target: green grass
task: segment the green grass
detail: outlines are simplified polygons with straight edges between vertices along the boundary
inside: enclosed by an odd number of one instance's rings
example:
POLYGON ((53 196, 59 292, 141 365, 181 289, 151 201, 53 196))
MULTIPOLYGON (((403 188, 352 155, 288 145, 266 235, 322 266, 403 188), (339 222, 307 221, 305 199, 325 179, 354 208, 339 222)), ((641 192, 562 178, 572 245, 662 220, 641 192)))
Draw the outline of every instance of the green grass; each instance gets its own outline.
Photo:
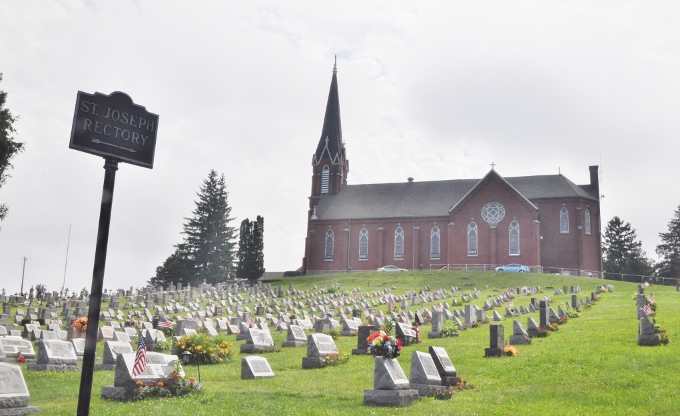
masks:
MULTIPOLYGON (((474 385, 476 389, 455 394, 449 402, 426 398, 406 408, 375 408, 362 405, 363 391, 373 387, 373 362, 370 356, 352 356, 347 364, 315 370, 302 370, 301 362, 307 348, 286 348, 276 353, 265 354, 275 374, 273 379, 244 381, 240 379, 240 355, 235 355, 231 363, 200 367, 204 393, 181 398, 157 399, 127 403, 104 401, 99 398, 102 386, 113 385, 113 372, 96 372, 93 381, 91 415, 181 414, 186 415, 272 415, 285 414, 308 415, 382 415, 403 414, 432 415, 634 415, 677 414, 677 401, 674 397, 680 386, 680 362, 677 358, 680 347, 680 294, 670 287, 650 287, 658 306, 658 324, 667 328, 670 341, 668 346, 640 347, 636 345, 637 328, 634 295, 636 284, 574 277, 484 272, 429 272, 381 273, 374 272, 324 276, 296 277, 271 281, 272 286, 293 284, 296 289, 328 287, 337 281, 342 291, 360 287, 362 293, 394 287, 393 294, 402 294, 408 289, 418 290, 429 284, 432 290, 460 286, 466 293, 476 287, 484 293, 471 303, 481 306, 487 295, 493 295, 503 288, 540 285, 556 304, 571 300, 571 295, 553 296, 553 290, 545 288, 579 285, 583 291, 578 297, 589 295, 598 284, 615 284, 615 292, 601 294, 601 300, 546 338, 534 339, 531 346, 516 346, 520 353, 517 357, 482 358, 490 338, 488 325, 461 332, 461 337, 427 340, 428 325, 421 327, 422 343, 405 348, 399 361, 405 373, 409 375, 411 351, 426 351, 430 344, 446 348, 460 376, 474 385)), ((28 372, 24 367, 24 375, 31 394, 30 405, 41 406, 45 415, 75 414, 78 399, 79 373, 28 372)), ((341 337, 336 343, 341 352, 350 352, 357 344, 357 337, 341 337)), ((512 331, 512 319, 503 319, 507 339, 512 331)), ((196 366, 185 367, 186 376, 197 376, 196 366)), ((529 297, 515 298, 515 305, 528 305, 529 297)), ((274 332, 274 338, 278 346, 286 335, 274 332)), ((235 336, 228 336, 237 351, 242 341, 235 341, 235 336)), ((535 313, 518 318, 526 326, 526 316, 539 317, 535 313)))

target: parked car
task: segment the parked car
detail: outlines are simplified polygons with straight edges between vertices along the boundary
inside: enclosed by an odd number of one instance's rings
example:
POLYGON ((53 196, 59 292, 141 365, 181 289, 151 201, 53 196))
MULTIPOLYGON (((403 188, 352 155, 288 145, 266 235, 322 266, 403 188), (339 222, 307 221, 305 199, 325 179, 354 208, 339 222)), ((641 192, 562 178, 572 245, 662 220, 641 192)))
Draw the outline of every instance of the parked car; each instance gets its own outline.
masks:
POLYGON ((389 271, 387 272, 398 271, 407 271, 407 269, 400 268, 396 266, 392 265, 387 265, 377 269, 377 271, 382 272, 389 271))
POLYGON ((506 272, 520 272, 529 273, 530 269, 527 267, 520 264, 507 264, 509 265, 500 266, 495 268, 495 271, 506 272))

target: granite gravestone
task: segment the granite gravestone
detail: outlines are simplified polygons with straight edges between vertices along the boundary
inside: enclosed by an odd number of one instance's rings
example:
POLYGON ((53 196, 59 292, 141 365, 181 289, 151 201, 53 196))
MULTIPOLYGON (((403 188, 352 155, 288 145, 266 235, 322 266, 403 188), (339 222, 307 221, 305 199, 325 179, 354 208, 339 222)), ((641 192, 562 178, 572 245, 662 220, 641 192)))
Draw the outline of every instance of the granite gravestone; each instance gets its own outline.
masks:
POLYGON ((282 347, 301 347, 307 345, 307 338, 304 331, 300 326, 296 325, 289 325, 287 332, 287 340, 282 341, 282 347))
POLYGON ((49 371, 53 370, 60 371, 79 371, 77 364, 78 360, 72 342, 57 340, 40 340, 38 343, 38 356, 35 364, 30 364, 26 367, 30 370, 41 371, 49 371))
POLYGON ((510 338, 510 344, 527 345, 531 344, 531 338, 520 322, 517 320, 513 320, 513 334, 510 338))
POLYGON ((130 343, 126 342, 112 341, 105 341, 104 347, 103 364, 95 364, 94 371, 105 370, 115 370, 118 355, 126 353, 131 353, 135 352, 132 347, 130 343))
POLYGON ((332 337, 328 335, 320 333, 314 333, 307 336, 307 356, 302 358, 302 369, 313 369, 322 367, 323 360, 328 356, 334 356, 339 354, 336 346, 332 337))
POLYGON ((485 357, 499 357, 503 354, 504 344, 504 329, 502 325, 498 324, 490 324, 490 347, 485 349, 485 357))
POLYGON ((458 381, 457 372, 445 349, 441 347, 430 346, 428 350, 442 381, 442 386, 454 386, 458 381))
POLYGON ((28 406, 30 395, 22 373, 21 367, 14 364, 0 362, 0 414, 15 415, 22 415, 40 412, 41 408, 33 406, 28 406))
POLYGON ((410 378, 410 388, 418 390, 420 397, 430 396, 434 394, 436 389, 442 386, 442 380, 430 354, 418 351, 413 351, 411 359, 410 378))
POLYGON ((250 379, 271 378, 275 376, 266 358, 257 356, 250 356, 242 358, 241 379, 250 379))
POLYGON ((409 405, 419 398, 418 390, 410 389, 410 384, 399 364, 396 359, 379 356, 374 358, 375 362, 374 371, 374 390, 364 390, 364 399, 363 404, 370 406, 378 406, 401 407, 409 405))
POLYGON ((376 326, 371 325, 363 326, 363 325, 358 327, 357 349, 353 349, 352 352, 353 355, 357 355, 368 354, 368 346, 367 338, 374 332, 378 331, 380 329, 376 326))
POLYGON ((241 344, 240 351, 242 353, 255 353, 275 350, 275 345, 273 340, 269 331, 253 328, 248 328, 246 340, 245 344, 241 344))

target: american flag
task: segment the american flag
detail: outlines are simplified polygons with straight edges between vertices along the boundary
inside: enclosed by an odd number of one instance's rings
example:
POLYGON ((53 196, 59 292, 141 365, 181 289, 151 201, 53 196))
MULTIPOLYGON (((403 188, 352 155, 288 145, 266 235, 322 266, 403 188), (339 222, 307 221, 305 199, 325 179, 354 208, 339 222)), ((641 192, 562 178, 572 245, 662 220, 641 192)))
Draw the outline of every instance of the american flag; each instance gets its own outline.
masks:
POLYGON ((147 361, 146 358, 146 344, 143 336, 139 338, 139 343, 134 362, 132 376, 135 377, 142 373, 145 369, 147 361))
POLYGON ((514 303, 515 302, 511 301, 508 303, 508 307, 510 308, 514 308, 514 303))
POLYGON ((655 303, 654 300, 653 296, 651 293, 648 298, 648 302, 651 303, 655 303))
POLYGON ((61 326, 62 325, 62 321, 58 318, 57 318, 53 320, 52 319, 52 324, 55 325, 61 326))
POLYGON ((650 285, 648 282, 644 282, 644 286, 647 287, 650 285))
POLYGON ((161 318, 158 323, 157 328, 161 329, 164 328, 169 328, 171 329, 173 327, 174 323, 173 321, 167 318, 161 318))
POLYGON ((252 328, 254 325, 254 321, 251 315, 248 315, 246 318, 246 322, 247 326, 252 328))
POLYGON ((643 310, 647 316, 648 315, 649 315, 653 313, 653 312, 649 304, 648 304, 644 306, 643 310))
POLYGON ((363 312, 366 317, 368 318, 370 316, 370 312, 368 310, 364 310, 363 312))
POLYGON ((279 328, 281 327, 282 319, 280 316, 278 319, 277 326, 275 327, 279 328))

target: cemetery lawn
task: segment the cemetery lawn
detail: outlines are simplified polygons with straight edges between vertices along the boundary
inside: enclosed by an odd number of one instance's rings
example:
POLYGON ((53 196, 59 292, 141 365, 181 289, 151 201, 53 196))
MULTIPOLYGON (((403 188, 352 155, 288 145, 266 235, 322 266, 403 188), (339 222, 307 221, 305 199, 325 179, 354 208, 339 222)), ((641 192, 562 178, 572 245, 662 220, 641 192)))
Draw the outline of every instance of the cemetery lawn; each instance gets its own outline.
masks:
MULTIPOLYGON (((484 348, 489 347, 489 324, 463 331, 458 338, 427 339, 430 324, 421 326, 421 343, 404 348, 399 363, 408 377, 412 350, 427 352, 429 345, 445 347, 460 377, 473 385, 474 389, 455 393, 448 402, 425 398, 405 408, 379 408, 362 406, 364 389, 373 389, 373 357, 352 355, 346 364, 314 370, 302 370, 302 360, 307 348, 283 348, 278 352, 264 354, 276 375, 273 379, 240 380, 241 355, 236 353, 228 364, 200 366, 203 393, 177 398, 159 398, 127 403, 104 401, 100 397, 102 387, 113 385, 114 371, 95 371, 92 393, 91 415, 411 415, 672 415, 678 412, 677 393, 680 389, 680 296, 674 287, 648 286, 646 294, 652 293, 658 306, 656 321, 668 331, 670 342, 667 346, 641 347, 636 345, 637 325, 634 296, 636 284, 568 276, 513 273, 447 271, 415 271, 402 273, 361 272, 335 275, 284 278, 266 282, 287 289, 290 282, 295 289, 329 288, 337 282, 341 291, 361 287, 360 294, 395 287, 391 292, 396 295, 430 286, 431 291, 459 286, 461 290, 455 294, 460 310, 460 295, 480 289, 480 299, 471 301, 480 308, 488 295, 495 296, 503 289, 540 285, 543 293, 551 297, 555 309, 571 299, 571 295, 554 295, 554 288, 579 285, 582 291, 578 296, 582 300, 599 285, 614 284, 615 292, 600 294, 600 300, 546 338, 534 338, 531 345, 516 345, 519 355, 515 357, 484 358, 484 348)), ((43 415, 75 414, 81 374, 29 371, 21 364, 31 396, 30 405, 41 406, 43 415)), ((341 353, 350 353, 357 345, 357 336, 340 338, 335 342, 341 353)), ((507 340, 512 333, 512 317, 502 320, 507 340)), ((528 306, 530 297, 520 296, 514 299, 515 306, 528 306)), ((187 377, 199 377, 196 366, 184 366, 187 377)), ((237 352, 241 343, 232 336, 224 335, 237 352)), ((516 318, 526 327, 527 317, 539 318, 537 312, 516 318)), ((272 331, 278 347, 287 334, 272 331)), ((495 309, 504 317, 505 307, 495 309)), ((379 307, 387 313, 387 304, 379 307)), ((100 342, 98 356, 103 354, 100 342)))

